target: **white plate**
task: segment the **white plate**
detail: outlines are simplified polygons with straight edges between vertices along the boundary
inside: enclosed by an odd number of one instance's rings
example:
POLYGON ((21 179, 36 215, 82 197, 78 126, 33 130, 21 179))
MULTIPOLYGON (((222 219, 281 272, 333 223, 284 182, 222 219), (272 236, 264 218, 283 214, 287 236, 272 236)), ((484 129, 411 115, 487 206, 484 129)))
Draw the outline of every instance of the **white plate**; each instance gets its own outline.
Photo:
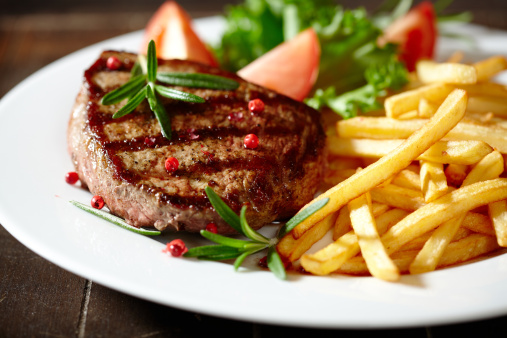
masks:
MULTIPOLYGON (((229 264, 173 258, 161 252, 166 242, 180 235, 166 235, 156 240, 126 231, 79 210, 67 202, 72 199, 85 202, 91 197, 88 192, 65 183, 64 174, 72 169, 66 146, 66 128, 71 108, 81 83, 83 71, 106 49, 137 50, 142 33, 136 32, 89 47, 63 58, 32 75, 7 94, 0 103, 0 152, 3 158, 0 168, 0 223, 21 242, 36 253, 65 269, 98 283, 125 293, 170 306, 212 315, 255 322, 296 326, 340 328, 406 327, 458 322, 507 314, 507 254, 474 263, 416 276, 403 276, 399 283, 388 283, 369 277, 351 277, 343 276, 323 277, 291 275, 288 281, 280 281, 267 271, 243 269, 235 273, 229 264)), ((497 53, 507 55, 507 34, 474 26, 460 28, 461 33, 480 38, 478 48, 473 54, 474 58, 497 53)), ((209 41, 214 41, 222 25, 216 17, 197 21, 198 32, 209 41)), ((440 51, 441 58, 455 48, 464 49, 461 45, 443 41, 440 51)), ((191 245, 201 240, 197 236, 181 235, 191 245)))

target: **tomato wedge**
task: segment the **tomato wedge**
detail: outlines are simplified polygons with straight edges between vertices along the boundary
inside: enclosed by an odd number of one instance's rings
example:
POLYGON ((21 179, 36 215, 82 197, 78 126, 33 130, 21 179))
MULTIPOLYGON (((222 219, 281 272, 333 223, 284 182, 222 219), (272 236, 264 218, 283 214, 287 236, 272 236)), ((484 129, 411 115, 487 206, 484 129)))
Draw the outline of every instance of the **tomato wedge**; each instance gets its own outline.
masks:
POLYGON ((181 6, 173 1, 166 1, 158 9, 147 24, 142 44, 140 49, 141 53, 146 53, 148 44, 150 40, 154 40, 156 47, 158 57, 166 59, 180 59, 196 61, 202 63, 213 66, 219 65, 214 57, 197 35, 193 29, 191 23, 191 19, 181 6))
POLYGON ((320 55, 320 47, 317 35, 313 29, 309 28, 302 32, 292 39, 281 44, 238 71, 238 75, 246 80, 273 90, 299 101, 303 100, 308 94, 312 88, 317 78, 318 74, 320 55))
POLYGON ((400 60, 404 61, 409 71, 413 71, 418 60, 423 59, 432 59, 434 55, 438 32, 436 22, 436 15, 432 3, 428 1, 424 1, 412 9, 404 16, 396 20, 385 30, 384 35, 381 39, 381 43, 389 42, 398 43, 400 46, 400 60))

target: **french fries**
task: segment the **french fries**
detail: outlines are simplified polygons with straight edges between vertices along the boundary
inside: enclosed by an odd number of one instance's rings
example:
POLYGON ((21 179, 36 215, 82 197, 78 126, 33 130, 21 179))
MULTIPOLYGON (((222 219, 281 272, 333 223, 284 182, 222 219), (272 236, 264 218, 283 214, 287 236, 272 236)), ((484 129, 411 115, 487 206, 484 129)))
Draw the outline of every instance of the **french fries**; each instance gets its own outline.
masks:
POLYGON ((421 161, 420 168, 421 188, 422 194, 423 192, 425 202, 430 202, 446 194, 448 188, 447 183, 446 177, 444 173, 443 164, 434 162, 426 161, 421 161))
MULTIPOLYGON (((337 125, 337 133, 340 137, 347 138, 393 139, 403 139, 407 138, 413 133, 424 126, 429 120, 423 119, 399 120, 382 117, 375 118, 369 117, 356 117, 347 120, 339 121, 337 125)), ((446 135, 445 139, 460 140, 473 140, 482 141, 488 144, 502 153, 507 155, 507 142, 505 142, 505 129, 500 127, 470 122, 461 121, 446 135)))
POLYGON ((477 62, 473 65, 476 70, 477 76, 477 81, 484 81, 488 80, 503 70, 507 69, 507 60, 502 56, 496 56, 477 62))
MULTIPOLYGON (((468 165, 475 163, 493 150, 488 144, 482 141, 438 141, 426 151, 420 155, 417 159, 440 163, 447 163, 468 165)), ((338 156, 363 157, 372 158, 379 158, 386 155, 397 147, 403 143, 404 139, 384 139, 382 140, 374 139, 344 138, 332 137, 328 137, 328 149, 330 154, 338 156)))
MULTIPOLYGON (((417 63, 416 70, 418 79, 424 83, 435 83, 468 84, 472 84, 476 83, 478 78, 477 69, 472 65, 468 65, 456 63, 438 63, 431 61, 424 60, 417 63)), ((487 67, 481 67, 482 69, 487 67)))
POLYGON ((424 61, 418 62, 416 73, 412 73, 405 91, 393 94, 384 100, 384 117, 380 110, 369 116, 361 116, 336 122, 336 133, 329 129, 327 144, 330 168, 325 175, 325 184, 335 185, 313 201, 326 197, 330 200, 325 206, 304 220, 279 242, 277 249, 286 260, 293 262, 299 260, 305 270, 316 275, 339 273, 355 275, 370 275, 386 281, 397 281, 402 273, 416 274, 467 261, 507 245, 507 113, 507 86, 490 81, 493 77, 507 68, 507 59, 501 55, 468 65, 459 63, 463 57, 461 53, 453 55, 446 63, 424 61), (332 236, 325 237, 325 242, 307 251, 330 231, 332 236))
POLYGON ((384 104, 387 117, 395 118, 401 115, 418 109, 420 99, 423 98, 435 102, 442 102, 451 93, 454 88, 453 86, 446 84, 432 84, 401 93, 387 98, 384 104))
MULTIPOLYGON (((442 254, 445 249, 455 235, 467 215, 464 213, 457 217, 453 218, 439 226, 434 232, 409 267, 409 271, 413 274, 431 271, 435 269, 442 254)), ((503 170, 503 159, 500 153, 496 151, 486 156, 472 169, 463 182, 463 186, 482 181, 493 179, 499 177, 503 170)), ((493 206, 496 203, 491 203, 489 207, 493 206)))
POLYGON ((482 182, 469 185, 456 190, 416 210, 390 229, 382 238, 382 240, 388 252, 393 253, 404 244, 422 234, 435 228, 440 224, 477 207, 501 200, 507 199, 507 179, 501 178, 482 182))
POLYGON ((358 239, 358 243, 369 270, 374 277, 389 281, 395 281, 399 279, 400 275, 398 268, 394 264, 388 255, 380 239, 376 226, 371 206, 371 200, 368 192, 349 202, 348 206, 353 229, 358 239))
POLYGON ((406 141, 394 150, 374 163, 322 194, 316 200, 329 197, 329 203, 297 225, 291 233, 297 240, 316 223, 331 213, 336 211, 351 200, 363 194, 367 191, 383 182, 406 167, 432 145, 450 131, 464 115, 467 101, 466 91, 456 89, 447 97, 433 117, 421 128, 408 137, 406 141))

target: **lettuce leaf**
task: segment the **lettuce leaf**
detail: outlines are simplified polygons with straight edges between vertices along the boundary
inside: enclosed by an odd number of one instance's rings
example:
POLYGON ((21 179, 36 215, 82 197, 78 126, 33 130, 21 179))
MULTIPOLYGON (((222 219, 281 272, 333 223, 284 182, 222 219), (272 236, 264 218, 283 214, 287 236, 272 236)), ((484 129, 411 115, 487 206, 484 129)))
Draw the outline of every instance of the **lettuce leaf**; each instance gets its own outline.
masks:
MULTIPOLYGON (((370 83, 365 76, 366 71, 389 63, 396 57, 396 46, 391 44, 379 47, 376 42, 382 32, 375 24, 363 8, 345 9, 329 0, 246 0, 243 4, 226 7, 227 28, 216 51, 222 67, 231 71, 237 71, 249 63, 284 41, 289 40, 301 31, 312 26, 319 37, 321 48, 321 56, 318 79, 315 85, 316 90, 314 99, 309 101, 315 106, 327 105, 343 116, 354 116, 360 111, 364 112, 373 107, 378 95, 385 92, 378 86, 362 88, 370 83), (350 91, 354 91, 344 105, 343 97, 338 100, 332 99, 350 91)), ((384 67, 387 72, 392 68, 384 67)))

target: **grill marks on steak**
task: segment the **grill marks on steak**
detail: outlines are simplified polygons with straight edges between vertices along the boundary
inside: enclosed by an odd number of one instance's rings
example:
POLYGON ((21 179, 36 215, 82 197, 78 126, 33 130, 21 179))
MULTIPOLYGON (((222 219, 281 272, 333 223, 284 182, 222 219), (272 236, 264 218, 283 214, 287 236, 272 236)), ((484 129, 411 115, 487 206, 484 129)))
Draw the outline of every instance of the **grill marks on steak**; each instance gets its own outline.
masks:
POLYGON ((200 64, 181 60, 159 61, 159 71, 173 71, 210 73, 234 78, 241 83, 236 91, 228 91, 172 87, 202 96, 207 103, 197 104, 161 99, 172 122, 173 136, 171 140, 163 138, 157 121, 145 101, 132 113, 120 119, 112 119, 112 115, 126 102, 109 106, 100 105, 100 100, 104 94, 128 81, 130 70, 137 56, 128 53, 104 52, 91 68, 85 72, 85 83, 76 103, 69 127, 69 149, 81 179, 93 193, 102 195, 111 211, 135 226, 154 226, 160 229, 168 227, 196 231, 202 229, 210 222, 215 222, 223 234, 232 230, 216 215, 204 193, 204 188, 209 185, 237 212, 245 202, 251 205, 247 216, 252 227, 257 228, 274 220, 291 216, 312 198, 320 179, 323 156, 324 135, 317 111, 283 96, 246 82, 232 74, 200 64), (248 101, 257 97, 265 102, 266 107, 263 113, 256 115, 248 112, 248 101), (260 146, 254 150, 243 148, 244 135, 255 133, 261 141, 260 146), (174 174, 167 173, 164 166, 165 159, 170 156, 176 157, 181 164, 174 174), (123 68, 111 72, 105 65, 107 57, 116 55, 123 63, 123 68))

